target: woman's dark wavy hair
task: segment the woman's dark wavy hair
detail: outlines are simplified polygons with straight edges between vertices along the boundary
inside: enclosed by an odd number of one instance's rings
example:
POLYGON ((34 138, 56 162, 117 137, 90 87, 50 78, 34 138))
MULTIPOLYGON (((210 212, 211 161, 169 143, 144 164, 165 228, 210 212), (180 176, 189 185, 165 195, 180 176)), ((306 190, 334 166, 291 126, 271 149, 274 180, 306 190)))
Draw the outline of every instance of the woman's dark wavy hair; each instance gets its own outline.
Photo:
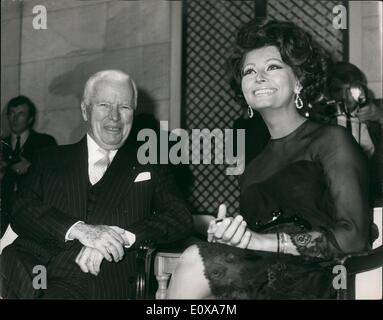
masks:
POLYGON ((303 101, 305 106, 319 97, 323 92, 326 82, 326 75, 328 60, 328 55, 320 46, 313 41, 311 35, 294 24, 290 22, 274 21, 259 23, 255 21, 251 21, 240 28, 237 37, 237 45, 232 55, 228 60, 228 65, 230 72, 230 86, 234 91, 236 101, 243 106, 247 106, 241 87, 242 71, 243 63, 247 53, 252 50, 268 46, 273 46, 277 47, 281 55, 282 60, 291 67, 303 87, 300 95, 303 101))

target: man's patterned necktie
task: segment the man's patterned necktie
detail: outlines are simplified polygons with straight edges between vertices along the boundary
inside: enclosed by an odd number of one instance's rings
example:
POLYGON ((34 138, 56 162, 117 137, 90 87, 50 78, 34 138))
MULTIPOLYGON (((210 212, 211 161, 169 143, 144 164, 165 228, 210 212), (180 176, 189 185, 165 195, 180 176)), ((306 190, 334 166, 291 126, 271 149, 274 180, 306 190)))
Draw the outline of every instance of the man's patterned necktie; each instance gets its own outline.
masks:
POLYGON ((110 163, 109 155, 109 151, 99 148, 98 151, 102 153, 103 157, 94 163, 93 168, 91 171, 90 180, 91 184, 93 185, 95 184, 102 178, 110 163))

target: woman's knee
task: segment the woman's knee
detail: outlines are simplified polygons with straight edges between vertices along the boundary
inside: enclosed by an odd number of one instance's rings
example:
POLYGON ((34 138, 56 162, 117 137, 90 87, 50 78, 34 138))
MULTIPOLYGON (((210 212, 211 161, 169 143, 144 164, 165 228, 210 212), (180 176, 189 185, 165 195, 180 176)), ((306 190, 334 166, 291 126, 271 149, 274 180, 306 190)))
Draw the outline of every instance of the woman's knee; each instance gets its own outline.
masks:
POLYGON ((201 258, 198 246, 196 245, 191 245, 184 251, 180 258, 179 263, 182 266, 187 266, 189 267, 198 263, 201 263, 201 258))

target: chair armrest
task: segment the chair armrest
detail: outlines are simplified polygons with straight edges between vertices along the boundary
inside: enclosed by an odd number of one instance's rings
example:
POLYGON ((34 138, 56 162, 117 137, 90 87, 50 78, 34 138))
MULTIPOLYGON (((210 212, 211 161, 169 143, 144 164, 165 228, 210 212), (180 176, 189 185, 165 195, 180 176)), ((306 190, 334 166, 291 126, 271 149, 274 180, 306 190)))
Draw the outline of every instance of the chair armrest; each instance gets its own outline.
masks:
POLYGON ((376 249, 356 254, 352 254, 348 255, 341 260, 341 264, 346 267, 347 273, 350 275, 368 271, 383 266, 383 246, 376 248, 376 249))
POLYGON ((149 287, 150 268, 153 254, 155 251, 154 245, 150 242, 144 242, 137 247, 136 261, 137 267, 136 291, 136 299, 148 299, 149 287))
POLYGON ((197 241, 201 241, 199 238, 191 237, 186 239, 180 240, 174 242, 154 245, 153 243, 149 242, 145 242, 138 244, 134 247, 132 249, 136 250, 136 263, 137 267, 136 290, 136 299, 149 299, 149 283, 152 260, 155 252, 165 251, 166 252, 176 252, 181 254, 186 248, 197 241))

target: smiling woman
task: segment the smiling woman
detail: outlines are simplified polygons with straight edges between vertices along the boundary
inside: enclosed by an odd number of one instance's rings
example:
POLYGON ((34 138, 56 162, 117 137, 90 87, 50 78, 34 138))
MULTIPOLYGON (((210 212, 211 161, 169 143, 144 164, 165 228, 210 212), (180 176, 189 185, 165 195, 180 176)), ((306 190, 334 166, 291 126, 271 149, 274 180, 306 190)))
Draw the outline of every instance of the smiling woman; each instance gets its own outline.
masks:
POLYGON ((249 163, 240 179, 240 213, 235 217, 226 217, 226 205, 220 205, 216 219, 211 220, 208 230, 208 243, 200 243, 187 249, 184 253, 170 283, 168 298, 204 298, 214 296, 218 298, 257 299, 275 299, 330 298, 335 297, 335 290, 332 286, 332 267, 347 253, 362 251, 368 248, 368 197, 366 160, 353 138, 341 127, 322 125, 308 120, 300 113, 311 100, 321 93, 321 87, 325 84, 326 58, 307 33, 291 23, 274 21, 261 25, 251 22, 240 29, 238 37, 238 51, 230 60, 233 73, 231 84, 239 101, 260 113, 270 132, 271 139, 261 154, 249 163))
MULTIPOLYGON (((244 98, 246 94, 243 85, 249 85, 256 75, 258 88, 262 88, 261 84, 267 83, 265 88, 270 88, 271 84, 289 85, 294 87, 294 92, 299 94, 303 106, 302 113, 309 103, 319 97, 325 84, 325 74, 328 59, 323 49, 313 41, 311 35, 289 22, 277 22, 273 21, 262 28, 252 22, 243 25, 238 34, 237 42, 238 44, 228 62, 232 75, 230 84, 235 94, 236 100, 242 105, 256 109, 262 106, 253 105, 244 98), (262 57, 263 60, 254 61, 262 57), (254 49, 259 49, 254 53, 254 49)), ((287 87, 282 90, 287 91, 287 87)))
POLYGON ((263 48, 249 52, 246 56, 244 63, 242 74, 242 88, 244 96, 250 107, 258 110, 262 114, 262 109, 267 107, 272 108, 280 108, 288 104, 294 104, 294 91, 301 91, 301 84, 290 67, 282 61, 278 48, 274 46, 268 46, 263 48))

